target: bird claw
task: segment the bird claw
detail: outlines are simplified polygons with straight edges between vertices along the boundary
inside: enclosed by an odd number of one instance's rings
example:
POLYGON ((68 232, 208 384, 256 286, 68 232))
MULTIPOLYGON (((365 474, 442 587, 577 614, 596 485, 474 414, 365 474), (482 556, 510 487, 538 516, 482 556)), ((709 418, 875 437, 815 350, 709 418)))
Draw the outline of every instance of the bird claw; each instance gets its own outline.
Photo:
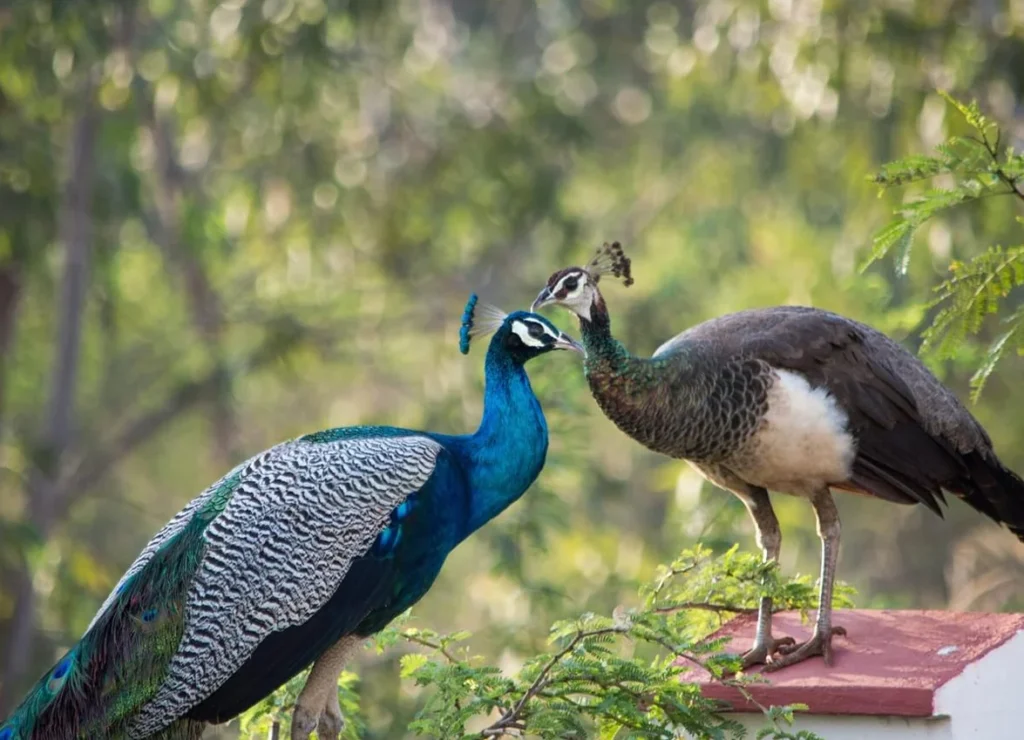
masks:
POLYGON ((765 665, 764 672, 773 672, 815 656, 822 656, 826 665, 831 666, 833 662, 832 637, 837 636, 847 636, 847 631, 842 626, 834 626, 825 634, 816 629, 811 638, 804 643, 781 646, 778 651, 781 657, 775 658, 765 665))
POLYGON ((796 645, 795 639, 789 636, 778 638, 770 637, 766 639, 755 643, 752 648, 741 656, 742 669, 746 670, 755 665, 763 665, 769 663, 775 654, 784 650, 788 646, 796 645))
POLYGON ((315 729, 319 740, 338 740, 345 723, 336 692, 331 692, 321 706, 315 709, 300 700, 294 708, 291 725, 291 740, 308 740, 315 729))
POLYGON ((318 727, 318 736, 319 740, 339 740, 340 735, 345 725, 345 720, 340 708, 337 692, 335 691, 330 694, 327 700, 323 711, 320 716, 318 727))
POLYGON ((296 704, 293 713, 291 723, 291 740, 308 740, 313 732, 317 727, 319 720, 320 710, 312 710, 306 706, 296 704))

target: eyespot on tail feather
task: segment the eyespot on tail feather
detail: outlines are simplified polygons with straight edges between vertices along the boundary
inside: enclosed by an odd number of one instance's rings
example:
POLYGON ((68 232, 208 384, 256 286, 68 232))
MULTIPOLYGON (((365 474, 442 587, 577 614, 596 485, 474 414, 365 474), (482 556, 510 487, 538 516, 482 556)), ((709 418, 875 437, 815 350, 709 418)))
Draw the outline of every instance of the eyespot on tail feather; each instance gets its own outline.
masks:
POLYGON ((470 296, 465 306, 462 318, 459 337, 460 337, 459 347, 462 354, 468 354, 470 345, 471 335, 471 331, 473 327, 475 307, 478 301, 478 295, 473 292, 470 296))

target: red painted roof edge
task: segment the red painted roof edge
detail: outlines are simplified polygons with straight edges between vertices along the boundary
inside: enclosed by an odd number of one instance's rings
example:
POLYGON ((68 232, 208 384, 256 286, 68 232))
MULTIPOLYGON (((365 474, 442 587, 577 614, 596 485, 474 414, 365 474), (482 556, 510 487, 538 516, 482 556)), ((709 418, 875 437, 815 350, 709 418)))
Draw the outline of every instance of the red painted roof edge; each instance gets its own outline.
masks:
POLYGON ((755 702, 750 701, 737 689, 720 684, 703 684, 700 691, 705 697, 725 702, 730 712, 762 712, 762 707, 802 704, 808 706, 805 714, 841 716, 896 716, 912 718, 925 718, 934 716, 933 706, 934 691, 926 688, 904 687, 895 688, 865 687, 838 688, 834 686, 799 687, 758 684, 745 687, 755 702))
MULTIPOLYGON (((1024 629, 1024 614, 952 612, 933 610, 837 610, 836 615, 852 629, 849 638, 835 638, 836 663, 827 669, 818 658, 765 677, 769 682, 748 684, 745 688, 754 701, 750 701, 738 690, 714 680, 699 668, 682 674, 681 680, 697 682, 704 696, 724 702, 733 712, 759 712, 762 706, 801 704, 808 706, 807 714, 841 716, 897 716, 909 718, 933 718, 936 691, 1024 629), (944 653, 945 646, 959 648, 944 653)), ((738 617, 716 631, 715 635, 731 635, 740 641, 734 648, 742 648, 752 637, 752 618, 738 617)), ((799 623, 799 614, 783 612, 776 615, 778 628, 799 638, 809 636, 810 625, 799 623)))

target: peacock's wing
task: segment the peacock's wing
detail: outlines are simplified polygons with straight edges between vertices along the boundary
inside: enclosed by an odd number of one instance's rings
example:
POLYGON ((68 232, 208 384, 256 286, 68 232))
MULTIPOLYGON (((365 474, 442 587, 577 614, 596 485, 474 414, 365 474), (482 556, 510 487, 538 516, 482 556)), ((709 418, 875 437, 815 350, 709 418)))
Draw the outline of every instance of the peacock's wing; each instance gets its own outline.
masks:
POLYGON ((305 668, 344 635, 370 635, 382 628, 421 597, 431 585, 454 541, 453 532, 464 531, 468 511, 459 504, 467 486, 463 470, 454 456, 444 449, 437 457, 430 479, 413 495, 407 498, 393 510, 387 527, 380 531, 368 551, 352 560, 341 582, 327 601, 313 616, 299 624, 274 632, 263 639, 244 664, 214 692, 188 710, 188 717, 213 723, 226 721, 244 711, 305 668))
POLYGON ((184 631, 161 686, 132 723, 132 736, 144 736, 187 712, 230 678, 268 635, 305 622, 320 610, 341 583, 354 559, 366 552, 385 525, 393 509, 431 477, 442 446, 425 436, 411 435, 351 438, 322 442, 305 439, 279 446, 250 461, 239 473, 239 485, 204 532, 204 552, 185 600, 184 631))
POLYGON ((8 721, 0 725, 5 740, 105 738, 142 738, 161 730, 212 693, 238 669, 267 635, 310 619, 330 597, 345 576, 352 561, 367 551, 386 524, 393 509, 431 477, 442 446, 427 437, 390 430, 378 433, 313 436, 279 445, 245 462, 200 495, 155 536, 108 597, 82 639, 38 683, 8 721))

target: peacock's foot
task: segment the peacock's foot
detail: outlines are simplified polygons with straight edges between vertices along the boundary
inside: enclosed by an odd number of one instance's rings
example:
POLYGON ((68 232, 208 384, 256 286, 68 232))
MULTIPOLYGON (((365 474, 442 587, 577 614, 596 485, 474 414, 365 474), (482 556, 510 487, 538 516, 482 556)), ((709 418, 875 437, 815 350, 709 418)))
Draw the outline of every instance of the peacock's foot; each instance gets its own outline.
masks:
POLYGON ((844 627, 834 626, 826 634, 816 628, 811 638, 803 643, 786 646, 781 646, 779 650, 780 656, 767 663, 764 669, 765 672, 776 671, 815 656, 822 656, 826 665, 831 666, 833 661, 832 638, 837 635, 842 636, 848 635, 844 627))
POLYGON ((340 707, 336 690, 330 693, 323 701, 316 703, 307 701, 300 695, 293 712, 291 727, 291 740, 309 740, 315 729, 319 740, 338 740, 345 723, 340 707))
POLYGON ((337 692, 336 690, 329 693, 323 711, 320 716, 318 727, 318 736, 319 740, 338 740, 345 725, 345 721, 340 706, 337 692))
POLYGON ((741 656, 742 669, 746 670, 755 665, 765 665, 771 662, 776 654, 786 647, 796 645, 796 640, 791 637, 776 638, 770 636, 755 643, 752 648, 741 656))

